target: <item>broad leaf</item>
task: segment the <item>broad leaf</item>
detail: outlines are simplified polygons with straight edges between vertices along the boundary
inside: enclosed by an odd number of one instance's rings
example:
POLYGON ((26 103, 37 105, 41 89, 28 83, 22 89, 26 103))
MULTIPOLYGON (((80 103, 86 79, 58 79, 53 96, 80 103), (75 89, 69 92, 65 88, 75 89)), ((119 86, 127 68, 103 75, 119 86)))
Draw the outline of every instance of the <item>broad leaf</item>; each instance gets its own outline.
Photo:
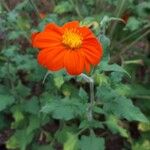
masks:
POLYGON ((42 112, 47 113, 51 113, 53 118, 57 119, 68 120, 75 118, 78 115, 80 115, 84 113, 85 111, 85 106, 82 105, 84 104, 75 101, 75 98, 74 101, 72 100, 73 101, 69 100, 70 101, 66 100, 68 101, 60 100, 52 101, 44 106, 42 109, 42 112))

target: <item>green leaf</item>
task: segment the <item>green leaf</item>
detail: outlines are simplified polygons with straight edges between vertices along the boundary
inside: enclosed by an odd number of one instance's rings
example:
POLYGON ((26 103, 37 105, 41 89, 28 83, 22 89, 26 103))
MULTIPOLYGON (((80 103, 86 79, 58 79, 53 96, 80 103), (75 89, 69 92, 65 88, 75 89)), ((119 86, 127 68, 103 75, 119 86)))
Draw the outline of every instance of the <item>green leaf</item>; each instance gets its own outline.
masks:
POLYGON ((141 122, 140 124, 139 122, 138 128, 140 131, 145 132, 146 132, 150 131, 150 122, 146 123, 141 122))
POLYGON ((80 88, 79 93, 79 95, 84 102, 88 102, 87 101, 89 97, 86 91, 82 88, 80 88))
POLYGON ((136 10, 137 14, 141 17, 148 17, 150 12, 150 2, 145 2, 147 1, 143 2, 145 1, 141 2, 137 5, 136 10))
POLYGON ((130 77, 129 73, 120 66, 116 64, 108 64, 105 62, 101 62, 100 67, 101 70, 104 71, 110 71, 117 72, 121 72, 126 74, 130 77))
POLYGON ((51 145, 33 145, 32 150, 54 150, 51 145))
POLYGON ((19 81, 18 84, 15 89, 18 94, 23 97, 25 97, 29 95, 30 93, 30 89, 29 88, 25 86, 19 81))
POLYGON ((140 121, 143 122, 147 122, 147 119, 146 118, 142 113, 139 108, 133 105, 131 100, 124 97, 120 97, 116 98, 113 102, 112 100, 109 105, 107 102, 107 105, 104 106, 104 108, 106 111, 110 111, 114 113, 116 115, 120 117, 126 118, 126 119, 131 121, 132 120, 140 121))
POLYGON ((108 83, 108 78, 105 74, 101 74, 96 71, 94 75, 94 79, 97 84, 100 85, 107 85, 108 83))
POLYGON ((79 115, 83 114, 85 108, 84 108, 83 104, 72 100, 73 101, 69 100, 55 100, 57 101, 52 101, 44 106, 41 111, 45 113, 51 113, 53 118, 57 119, 68 120, 72 119, 79 115))
POLYGON ((123 128, 120 126, 119 126, 118 122, 119 124, 119 119, 116 117, 112 115, 111 115, 107 117, 106 123, 107 127, 111 130, 111 132, 115 134, 115 133, 119 133, 122 137, 128 138, 129 136, 127 130, 123 128))
POLYGON ((145 139, 145 140, 137 142, 132 145, 132 150, 149 150, 150 146, 150 141, 147 139, 145 139))
POLYGON ((105 149, 104 140, 103 138, 99 138, 93 135, 91 136, 82 136, 80 142, 80 144, 81 150, 104 150, 105 149))
POLYGON ((13 134, 15 135, 12 135, 8 141, 6 143, 6 147, 9 149, 17 149, 19 148, 21 150, 26 150, 26 146, 31 142, 33 138, 33 134, 32 133, 30 134, 27 133, 25 129, 21 129, 23 130, 18 130, 13 134))
POLYGON ((56 86, 58 89, 63 85, 64 81, 64 80, 63 76, 57 76, 55 77, 54 78, 54 82, 56 86))
POLYGON ((95 120, 90 121, 90 122, 86 120, 84 120, 80 123, 79 127, 80 129, 87 128, 103 128, 103 126, 102 122, 95 120))
POLYGON ((0 111, 4 110, 5 109, 9 106, 14 103, 15 100, 13 96, 9 95, 4 95, 0 94, 0 111))
POLYGON ((27 131, 25 131, 29 134, 30 134, 35 130, 40 128, 40 118, 36 117, 38 116, 32 115, 29 117, 29 124, 27 128, 27 131))
POLYGON ((146 117, 144 115, 140 110, 138 107, 134 106, 131 100, 130 99, 120 95, 114 90, 109 87, 106 87, 102 86, 97 89, 97 91, 96 95, 102 100, 104 105, 103 109, 108 113, 113 114, 121 118, 125 118, 130 121, 133 120, 137 121, 146 122, 148 121, 146 117))
POLYGON ((67 141, 67 133, 71 131, 66 127, 63 127, 65 128, 61 128, 63 129, 59 131, 58 129, 55 135, 55 139, 56 138, 58 142, 62 144, 65 143, 66 139, 67 141))
POLYGON ((12 110, 14 120, 16 121, 12 122, 11 127, 11 128, 15 128, 24 120, 24 116, 21 110, 19 109, 21 108, 16 108, 12 110))
POLYGON ((40 110, 39 102, 37 98, 35 97, 33 97, 33 98, 29 100, 24 102, 22 107, 24 111, 29 113, 37 115, 40 110))
POLYGON ((121 82, 123 77, 123 73, 121 72, 112 72, 110 78, 112 82, 117 83, 121 82))
POLYGON ((138 29, 141 25, 141 23, 138 19, 134 17, 130 17, 128 20, 128 21, 126 25, 125 29, 130 29, 128 30, 134 31, 138 29))
POLYGON ((65 143, 64 144, 64 150, 78 150, 78 139, 76 135, 68 132, 67 135, 67 139, 65 143))
POLYGON ((103 50, 104 50, 103 59, 108 60, 110 56, 109 45, 110 47, 110 39, 103 34, 101 35, 100 33, 99 39, 102 44, 103 50))
POLYGON ((67 1, 64 1, 60 3, 54 8, 54 12, 58 14, 63 14, 64 13, 71 12, 73 9, 73 7, 71 3, 67 1))

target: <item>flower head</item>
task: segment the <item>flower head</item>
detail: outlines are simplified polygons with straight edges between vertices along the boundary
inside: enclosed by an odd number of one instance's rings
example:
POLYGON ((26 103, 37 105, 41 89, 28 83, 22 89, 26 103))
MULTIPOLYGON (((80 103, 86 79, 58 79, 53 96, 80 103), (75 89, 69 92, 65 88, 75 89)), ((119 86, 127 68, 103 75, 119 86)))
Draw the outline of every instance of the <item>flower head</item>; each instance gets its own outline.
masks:
POLYGON ((44 30, 44 31, 38 33, 33 35, 32 38, 32 42, 33 46, 41 49, 39 52, 38 56, 38 60, 39 64, 40 64, 49 70, 56 71, 65 68, 69 74, 74 75, 78 75, 85 71, 89 73, 91 65, 96 65, 99 63, 102 56, 102 48, 101 44, 96 38, 89 28, 85 27, 80 27, 78 21, 73 21, 67 23, 61 27, 56 25, 57 24, 51 23, 47 24, 44 30))

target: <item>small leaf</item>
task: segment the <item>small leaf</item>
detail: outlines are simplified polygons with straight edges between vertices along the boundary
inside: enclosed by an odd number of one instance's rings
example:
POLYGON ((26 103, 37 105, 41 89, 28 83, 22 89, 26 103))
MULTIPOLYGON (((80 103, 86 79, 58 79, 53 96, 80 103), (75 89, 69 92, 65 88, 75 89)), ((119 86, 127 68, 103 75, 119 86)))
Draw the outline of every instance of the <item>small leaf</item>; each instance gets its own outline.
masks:
POLYGON ((15 128, 24 120, 24 116, 20 109, 17 109, 17 108, 12 111, 14 120, 16 121, 12 122, 11 127, 11 128, 15 128))
POLYGON ((130 29, 128 30, 134 31, 138 29, 141 25, 141 23, 138 19, 134 17, 130 17, 128 20, 127 24, 125 28, 126 29, 130 29))
POLYGON ((64 80, 63 76, 56 76, 55 78, 54 76, 54 81, 57 88, 59 88, 63 85, 64 81, 64 80))

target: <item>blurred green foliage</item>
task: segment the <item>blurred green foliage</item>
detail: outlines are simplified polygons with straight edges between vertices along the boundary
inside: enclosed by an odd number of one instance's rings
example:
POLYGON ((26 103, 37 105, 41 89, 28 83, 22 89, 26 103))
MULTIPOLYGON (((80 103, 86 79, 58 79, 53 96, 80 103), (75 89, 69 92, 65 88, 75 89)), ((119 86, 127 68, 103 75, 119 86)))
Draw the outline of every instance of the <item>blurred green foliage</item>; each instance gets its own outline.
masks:
POLYGON ((56 0, 23 0, 0 0, 0 7, 0 146, 5 145, 6 149, 31 150, 52 150, 56 149, 73 150, 119 150, 123 149, 144 150, 149 150, 150 146, 150 126, 149 122, 150 116, 150 67, 150 55, 149 51, 150 47, 150 4, 149 0, 56 0), (104 53, 102 61, 97 67, 92 70, 91 75, 94 80, 95 86, 95 101, 93 110, 94 118, 91 122, 88 119, 87 114, 89 103, 89 86, 81 77, 72 77, 66 74, 64 70, 56 73, 52 73, 48 72, 37 63, 36 57, 38 50, 31 47, 31 34, 35 31, 41 31, 46 23, 50 22, 54 22, 61 25, 70 20, 77 20, 81 21, 81 25, 86 25, 91 28, 102 44, 104 49, 104 53), (110 140, 115 140, 117 135, 118 141, 116 141, 117 148, 110 140), (88 132, 93 128, 93 133, 88 132), (121 145, 119 140, 123 141, 121 145))

